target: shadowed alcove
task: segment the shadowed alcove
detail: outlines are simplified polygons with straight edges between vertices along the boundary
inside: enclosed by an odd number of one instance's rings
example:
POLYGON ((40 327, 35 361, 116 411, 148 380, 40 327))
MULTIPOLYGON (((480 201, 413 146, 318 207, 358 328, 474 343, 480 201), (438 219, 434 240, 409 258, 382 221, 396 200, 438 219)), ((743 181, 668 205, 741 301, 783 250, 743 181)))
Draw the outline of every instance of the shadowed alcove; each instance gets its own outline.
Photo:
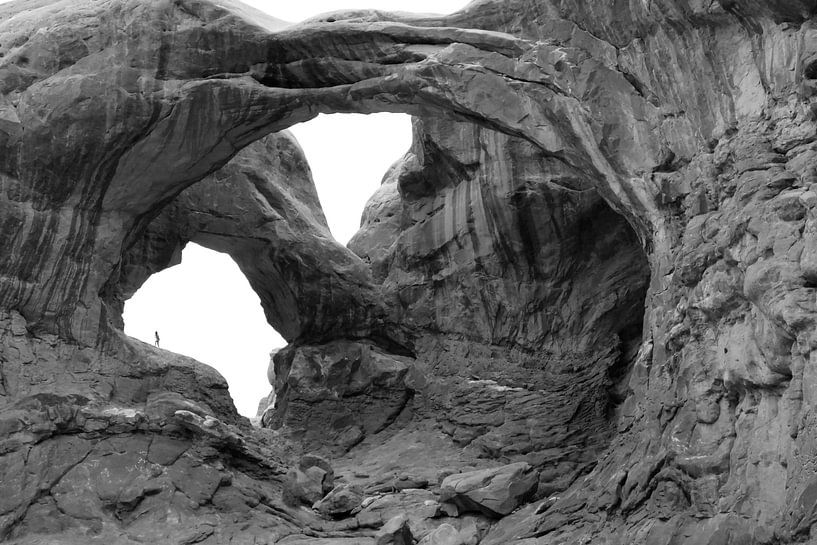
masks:
MULTIPOLYGON (((396 422, 421 421, 432 410, 443 431, 455 444, 478 457, 499 460, 533 460, 542 471, 541 493, 560 491, 591 468, 612 437, 621 408, 629 393, 629 376, 642 343, 644 304, 651 271, 640 239, 627 220, 608 205, 582 171, 548 155, 525 140, 473 124, 436 117, 414 117, 412 150, 393 166, 365 209, 363 226, 348 245, 367 265, 386 302, 387 321, 409 330, 410 362, 395 356, 367 358, 368 345, 350 346, 346 341, 310 346, 289 346, 274 356, 277 406, 263 417, 263 424, 291 434, 303 448, 338 456, 353 449, 361 454, 396 422)), ((431 449, 419 458, 431 467, 440 462, 431 449)))

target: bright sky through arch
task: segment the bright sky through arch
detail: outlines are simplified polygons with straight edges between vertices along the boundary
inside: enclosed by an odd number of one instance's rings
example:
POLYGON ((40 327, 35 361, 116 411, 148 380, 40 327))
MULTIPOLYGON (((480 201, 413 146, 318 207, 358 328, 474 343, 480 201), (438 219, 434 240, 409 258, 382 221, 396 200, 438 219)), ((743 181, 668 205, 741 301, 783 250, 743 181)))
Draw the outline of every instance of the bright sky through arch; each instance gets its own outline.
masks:
MULTIPOLYGON (((374 192, 389 166, 408 150, 410 143, 410 118, 405 115, 384 113, 368 115, 322 115, 311 121, 291 128, 302 147, 312 170, 319 196, 333 236, 345 245, 357 230, 365 202, 374 192)), ((346 9, 372 9, 422 13, 446 14, 455 12, 471 2, 466 0, 305 0, 294 2, 281 2, 277 0, 245 0, 246 3, 279 19, 296 23, 323 13, 346 9)))
POLYGON ((249 283, 229 256, 189 243, 184 249, 181 264, 152 275, 135 295, 126 303, 124 317, 126 334, 153 345, 155 332, 160 333, 160 348, 192 357, 215 368, 227 379, 233 399, 239 412, 247 416, 254 416, 260 399, 269 393, 271 388, 266 381, 266 371, 271 348, 285 346, 285 341, 267 323, 258 297, 251 289, 249 283))

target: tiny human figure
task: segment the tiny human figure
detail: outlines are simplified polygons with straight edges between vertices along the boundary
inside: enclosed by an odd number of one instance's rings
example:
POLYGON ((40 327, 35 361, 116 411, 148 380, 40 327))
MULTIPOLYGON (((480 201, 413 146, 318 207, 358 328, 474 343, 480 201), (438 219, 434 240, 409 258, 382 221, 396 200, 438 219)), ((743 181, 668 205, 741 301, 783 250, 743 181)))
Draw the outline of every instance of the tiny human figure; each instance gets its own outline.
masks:
POLYGON ((155 333, 155 346, 158 347, 160 346, 160 338, 157 330, 155 333))

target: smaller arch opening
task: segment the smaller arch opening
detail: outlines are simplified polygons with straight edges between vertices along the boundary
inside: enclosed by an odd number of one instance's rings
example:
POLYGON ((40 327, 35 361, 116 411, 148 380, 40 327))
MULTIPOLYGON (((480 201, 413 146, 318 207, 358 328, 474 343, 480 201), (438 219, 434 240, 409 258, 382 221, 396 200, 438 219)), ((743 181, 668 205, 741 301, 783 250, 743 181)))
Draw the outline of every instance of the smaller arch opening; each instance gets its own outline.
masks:
POLYGON ((249 418, 256 417, 259 401, 270 393, 271 387, 267 379, 270 352, 286 345, 285 341, 267 322, 258 297, 238 267, 228 255, 210 250, 193 243, 188 243, 182 253, 182 262, 152 275, 126 303, 123 315, 126 334, 154 345, 156 332, 160 338, 160 348, 192 357, 218 370, 226 379, 234 402, 239 413, 249 418))

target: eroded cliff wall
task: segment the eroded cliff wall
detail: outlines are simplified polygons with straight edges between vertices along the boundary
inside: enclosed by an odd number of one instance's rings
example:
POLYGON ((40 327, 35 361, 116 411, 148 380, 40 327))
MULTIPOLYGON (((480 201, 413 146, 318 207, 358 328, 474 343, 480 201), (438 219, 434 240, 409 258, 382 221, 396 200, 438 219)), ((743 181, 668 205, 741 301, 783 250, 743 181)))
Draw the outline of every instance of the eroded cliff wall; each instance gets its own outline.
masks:
POLYGON ((254 538, 273 543, 374 542, 373 531, 399 512, 411 513, 410 528, 426 541, 449 535, 483 543, 787 543, 808 541, 815 521, 814 423, 815 299, 817 34, 814 1, 478 1, 447 18, 362 11, 333 14, 293 28, 235 2, 87 0, 80 2, 14 2, 0 6, 0 399, 3 471, 0 534, 26 542, 45 534, 71 540, 219 542, 254 538), (204 365, 133 342, 119 332, 121 303, 149 274, 171 264, 177 248, 192 239, 233 255, 261 297, 269 319, 292 343, 274 357, 275 403, 261 419, 276 430, 255 429, 235 414, 222 379, 204 365), (305 163, 286 136, 264 136, 324 112, 402 111, 415 115, 414 144, 370 202, 350 251, 328 238, 305 163), (315 505, 329 520, 283 500, 293 480, 316 469, 296 456, 313 448, 336 457, 342 488, 315 505), (499 505, 483 500, 509 481, 520 492, 499 505), (467 489, 483 478, 487 492, 467 489))

